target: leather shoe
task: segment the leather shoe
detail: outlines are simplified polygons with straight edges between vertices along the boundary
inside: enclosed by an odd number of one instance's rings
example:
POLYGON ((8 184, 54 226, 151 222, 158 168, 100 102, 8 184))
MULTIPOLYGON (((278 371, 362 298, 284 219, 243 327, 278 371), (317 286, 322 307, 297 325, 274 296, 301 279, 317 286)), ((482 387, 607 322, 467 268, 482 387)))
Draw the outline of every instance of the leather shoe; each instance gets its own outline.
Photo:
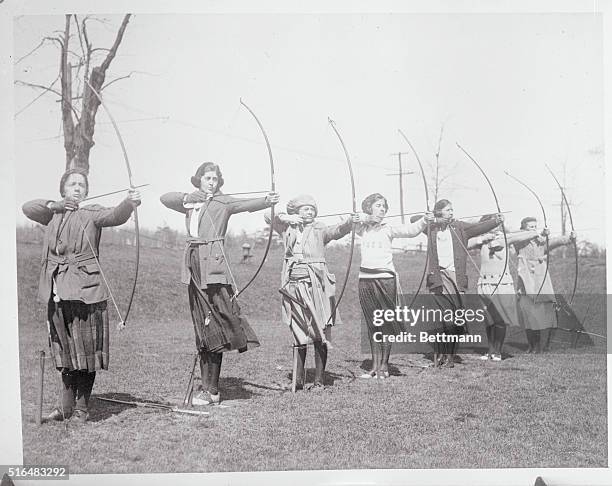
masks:
POLYGON ((81 410, 76 409, 78 410, 74 410, 73 415, 72 413, 71 423, 83 424, 87 422, 89 417, 89 413, 81 410))
POLYGON ((44 416, 43 422, 61 421, 69 419, 71 417, 72 413, 69 411, 62 412, 62 410, 56 407, 45 417, 44 416))

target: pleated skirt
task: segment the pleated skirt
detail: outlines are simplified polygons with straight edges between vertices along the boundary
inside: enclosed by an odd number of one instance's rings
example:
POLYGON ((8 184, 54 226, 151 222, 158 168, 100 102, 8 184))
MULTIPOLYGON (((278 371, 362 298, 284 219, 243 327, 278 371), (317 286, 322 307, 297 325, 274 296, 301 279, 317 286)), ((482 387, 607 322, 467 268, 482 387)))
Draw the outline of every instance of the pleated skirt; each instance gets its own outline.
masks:
POLYGON ((199 275, 199 259, 197 254, 198 248, 193 248, 190 257, 190 269, 192 278, 188 288, 189 302, 192 319, 194 326, 196 346, 199 351, 215 353, 219 353, 236 350, 242 352, 260 345, 258 338, 248 322, 240 313, 240 308, 237 302, 233 297, 234 291, 231 285, 219 284, 208 285, 205 289, 200 288, 199 275))
POLYGON ((334 321, 330 317, 331 309, 329 300, 323 293, 315 293, 311 282, 309 278, 290 280, 284 288, 292 299, 283 296, 282 303, 285 314, 290 317, 289 325, 294 339, 294 345, 304 345, 329 341, 331 337, 331 329, 334 321))
POLYGON ((395 309, 396 305, 396 292, 397 290, 395 278, 361 278, 359 281, 359 298, 362 311, 362 316, 368 329, 370 338, 372 338, 373 333, 380 332, 384 335, 388 335, 397 334, 401 329, 395 321, 386 321, 380 326, 375 326, 373 316, 375 310, 383 310, 395 309))
POLYGON ((65 301, 55 302, 51 299, 48 305, 48 325, 51 353, 57 369, 65 371, 79 370, 94 371, 108 368, 109 356, 109 328, 107 306, 106 301, 92 304, 88 304, 78 301, 65 301))

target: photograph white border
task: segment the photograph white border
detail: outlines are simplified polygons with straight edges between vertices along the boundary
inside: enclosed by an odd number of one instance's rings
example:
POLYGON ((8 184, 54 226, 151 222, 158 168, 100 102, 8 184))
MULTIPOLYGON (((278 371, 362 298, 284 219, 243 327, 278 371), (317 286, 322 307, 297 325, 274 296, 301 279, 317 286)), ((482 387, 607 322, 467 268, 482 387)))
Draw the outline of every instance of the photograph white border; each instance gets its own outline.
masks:
MULTIPOLYGON (((76 1, 40 0, 34 1, 4 0, 0 5, 0 107, 0 145, 2 152, 0 179, 0 203, 2 207, 2 240, 3 270, 1 278, 1 294, 4 317, 0 332, 0 356, 3 373, 0 425, 4 437, 0 443, 0 464, 22 464, 21 417, 17 320, 16 251, 14 206, 16 201, 13 117, 13 17, 19 15, 47 14, 60 15, 66 12, 133 13, 328 13, 494 13, 590 12, 603 14, 605 110, 605 155, 610 144, 611 104, 609 93, 611 84, 611 61, 610 36, 612 29, 612 12, 609 1, 600 2, 567 0, 547 1, 322 1, 299 2, 295 1, 182 1, 173 3, 147 0, 105 1, 82 0, 76 1)), ((549 485, 612 485, 612 474, 609 468, 593 469, 548 469, 421 470, 358 470, 231 473, 140 475, 81 475, 72 477, 69 484, 108 484, 109 480, 117 484, 166 484, 170 481, 178 481, 182 484, 201 484, 205 481, 219 481, 225 484, 242 484, 248 480, 252 484, 285 483, 290 480, 293 484, 402 484, 435 485, 445 484, 488 485, 530 485, 541 475, 549 485)), ((608 404, 611 404, 610 377, 608 373, 608 404)), ((611 188, 612 181, 606 171, 606 185, 611 188)), ((612 241, 608 225, 605 241, 612 241)), ((606 210, 610 209, 610 199, 606 194, 606 210)), ((610 285, 610 268, 607 268, 607 285, 610 285)), ((610 448, 610 435, 608 431, 608 452, 610 448)), ((608 354, 608 371, 611 359, 608 354)))

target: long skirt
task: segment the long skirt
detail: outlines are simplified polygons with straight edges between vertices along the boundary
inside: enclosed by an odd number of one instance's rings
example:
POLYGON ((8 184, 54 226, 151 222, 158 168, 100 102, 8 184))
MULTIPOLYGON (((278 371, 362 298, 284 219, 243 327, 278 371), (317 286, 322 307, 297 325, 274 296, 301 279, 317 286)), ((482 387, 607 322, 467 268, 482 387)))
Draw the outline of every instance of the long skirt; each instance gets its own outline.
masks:
POLYGON ((246 319, 240 315, 240 308, 237 302, 233 297, 234 291, 231 285, 219 284, 208 285, 205 289, 200 289, 199 274, 199 261, 196 251, 191 254, 190 262, 191 266, 191 281, 188 287, 189 303, 195 332, 196 346, 198 350, 203 352, 220 353, 235 350, 242 352, 260 345, 256 335, 246 319))
POLYGON ((109 355, 109 327, 106 301, 90 304, 86 304, 79 301, 64 301, 56 302, 50 299, 48 306, 48 324, 51 352, 57 369, 62 371, 83 370, 91 372, 102 369, 108 369, 109 355))
POLYGON ((396 305, 396 297, 397 287, 395 278, 361 278, 359 281, 359 298, 363 316, 362 316, 368 329, 369 338, 372 339, 375 332, 381 332, 383 336, 395 334, 399 332, 398 324, 394 321, 384 321, 380 326, 374 325, 374 310, 382 310, 395 309, 396 305))
POLYGON ((517 297, 511 277, 504 278, 496 290, 496 286, 499 276, 492 276, 494 277, 479 280, 477 287, 478 294, 480 295, 486 307, 486 325, 498 325, 519 326, 519 321, 517 307, 517 297))
POLYGON ((205 289, 201 289, 191 281, 188 290, 190 307, 195 333, 197 350, 215 353, 237 350, 243 352, 251 348, 259 346, 259 342, 253 330, 246 319, 240 316, 240 309, 236 301, 232 297, 234 293, 231 285, 210 285, 205 289))
POLYGON ((529 330, 542 330, 557 327, 557 316, 555 308, 555 302, 550 300, 550 296, 541 295, 537 297, 530 295, 525 295, 524 286, 521 279, 519 279, 518 317, 522 327, 529 330))
POLYGON ((329 302, 327 307, 323 299, 327 299, 324 294, 315 293, 310 278, 299 278, 288 282, 284 289, 291 298, 283 294, 282 305, 287 316, 290 316, 289 326, 293 336, 295 345, 304 345, 321 342, 328 342, 331 338, 331 330, 334 320, 329 318, 331 310, 329 302), (330 310, 325 311, 326 307, 330 310))

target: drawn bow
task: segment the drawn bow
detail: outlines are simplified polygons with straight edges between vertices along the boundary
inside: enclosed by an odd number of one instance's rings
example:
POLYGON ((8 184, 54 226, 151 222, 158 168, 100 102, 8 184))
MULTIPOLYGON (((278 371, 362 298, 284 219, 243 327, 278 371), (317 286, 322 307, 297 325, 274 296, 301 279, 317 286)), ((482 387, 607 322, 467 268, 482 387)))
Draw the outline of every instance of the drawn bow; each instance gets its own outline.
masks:
MULTIPOLYGON (((350 177, 352 200, 352 209, 353 213, 357 213, 356 198, 356 194, 354 176, 352 166, 348 152, 344 142, 332 119, 328 117, 328 121, 333 130, 338 138, 343 149, 350 177)), ((355 242, 355 226, 353 223, 351 234, 351 238, 350 253, 347 268, 344 279, 342 289, 336 301, 333 309, 327 322, 328 323, 335 318, 335 314, 341 301, 345 291, 350 273, 354 250, 355 242)))
MULTIPOLYGON (((275 192, 275 175, 273 155, 272 152, 268 137, 263 126, 258 118, 252 110, 240 99, 240 104, 245 107, 255 120, 265 140, 266 145, 269 157, 270 171, 270 192, 275 192)), ((249 286, 254 281, 261 270, 267 258, 271 244, 273 235, 274 205, 271 208, 269 231, 268 237, 264 254, 256 270, 253 275, 244 287, 235 294, 234 298, 237 299, 249 286)))
MULTIPOLYGON (((93 87, 88 80, 85 80, 87 84, 105 111, 110 120, 119 141, 122 151, 128 175, 129 183, 129 187, 132 189, 136 188, 133 182, 131 167, 123 138, 120 132, 119 128, 108 107, 99 93, 93 87)), ((137 208, 135 206, 133 210, 136 238, 136 262, 134 279, 127 309, 121 321, 119 322, 118 327, 120 329, 124 328, 127 322, 133 302, 139 271, 140 245, 139 224, 137 208)))
MULTIPOLYGON (((430 211, 428 187, 423 166, 417 153, 413 146, 407 137, 400 128, 398 132, 407 143, 412 151, 419 166, 425 193, 427 213, 430 211)), ((427 222, 427 234, 428 242, 426 250, 426 258, 421 278, 417 289, 413 298, 408 307, 411 308, 415 301, 421 289, 428 269, 430 248, 429 241, 429 222, 427 222)))
MULTIPOLYGON (((499 203, 499 201, 493 186, 490 180, 483 169, 475 159, 458 143, 456 143, 457 147, 474 163, 484 177, 490 188, 494 198, 498 214, 502 213, 499 203)), ((504 267, 499 280, 491 293, 492 296, 499 286, 503 279, 506 273, 508 266, 509 256, 509 252, 507 236, 505 228, 503 222, 501 226, 503 233, 505 244, 505 258, 504 267)))
MULTIPOLYGON (((526 184, 514 176, 505 171, 505 174, 513 179, 528 190, 536 199, 541 209, 542 214, 544 223, 544 227, 547 228, 547 219, 544 207, 537 193, 526 184)), ((537 298, 540 294, 543 287, 546 281, 547 274, 548 274, 550 254, 549 249, 549 237, 546 233, 546 262, 545 273, 543 277, 542 282, 538 291, 535 297, 534 301, 537 302, 537 298)))
MULTIPOLYGON (((562 198, 566 205, 570 222, 572 232, 575 231, 571 209, 564 190, 558 179, 548 165, 544 164, 557 184, 561 192, 562 198)), ((572 240, 575 253, 574 251, 575 261, 575 272, 574 279, 573 288, 570 299, 567 305, 571 306, 573 302, 577 286, 578 274, 578 253, 577 244, 575 239, 572 240)))

